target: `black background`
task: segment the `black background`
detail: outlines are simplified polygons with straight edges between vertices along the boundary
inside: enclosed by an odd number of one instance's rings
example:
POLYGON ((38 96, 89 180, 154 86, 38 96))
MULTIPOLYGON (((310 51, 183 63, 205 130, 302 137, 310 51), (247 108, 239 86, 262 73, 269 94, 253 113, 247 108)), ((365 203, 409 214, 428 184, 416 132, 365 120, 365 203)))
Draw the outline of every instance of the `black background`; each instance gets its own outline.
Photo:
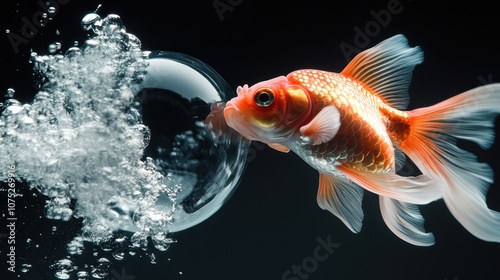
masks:
MULTIPOLYGON (((316 205, 318 174, 293 154, 284 154, 254 145, 255 158, 250 161, 238 188, 230 200, 213 216, 199 225, 174 235, 178 242, 167 252, 155 252, 158 264, 151 264, 147 256, 128 256, 122 261, 113 261, 111 269, 132 279, 282 279, 283 272, 313 256, 319 237, 341 245, 309 274, 307 279, 497 279, 500 272, 500 245, 479 240, 466 231, 451 215, 441 200, 422 207, 421 211, 426 220, 426 230, 434 232, 437 244, 427 248, 410 245, 393 235, 381 219, 376 195, 366 193, 364 203, 365 218, 362 232, 354 235, 335 217, 316 205)), ((31 50, 47 54, 47 45, 58 40, 66 50, 75 40, 83 43, 87 35, 80 27, 81 18, 102 3, 101 16, 111 13, 120 15, 128 31, 139 37, 145 50, 165 50, 182 52, 202 60, 219 72, 233 88, 246 83, 251 84, 302 68, 312 68, 340 72, 348 62, 339 45, 343 43, 355 46, 356 26, 362 30, 374 20, 370 11, 379 12, 395 1, 352 1, 339 4, 332 1, 219 1, 235 4, 231 11, 224 11, 222 21, 211 1, 94 1, 72 0, 61 6, 53 19, 15 53, 4 32, 5 28, 20 34, 23 16, 28 18, 41 9, 35 1, 12 1, 1 3, 0 92, 10 87, 16 90, 16 98, 28 103, 35 93, 29 55, 31 50)), ((497 10, 486 1, 447 4, 402 0, 398 3, 402 12, 392 15, 386 26, 373 31, 368 47, 398 33, 406 35, 411 45, 421 45, 425 56, 424 63, 416 68, 410 90, 411 98, 410 109, 427 106, 484 83, 500 81, 500 27, 497 10)), ((17 239, 23 244, 27 237, 33 242, 19 249, 17 264, 28 263, 32 265, 30 271, 12 279, 54 279, 51 263, 65 256, 65 243, 79 231, 78 221, 56 222, 42 218, 43 198, 31 196, 30 191, 24 186, 25 199, 19 211, 24 223, 18 227, 17 239), (50 230, 54 225, 59 229, 54 233, 50 230)), ((494 168, 496 175, 487 200, 490 208, 500 211, 500 166, 497 161, 499 141, 489 151, 483 151, 473 144, 465 146, 494 168)), ((4 268, 6 244, 4 240, 0 245, 2 249, 0 279, 14 276, 4 268)), ((91 262, 95 257, 88 253, 74 265, 91 262)))

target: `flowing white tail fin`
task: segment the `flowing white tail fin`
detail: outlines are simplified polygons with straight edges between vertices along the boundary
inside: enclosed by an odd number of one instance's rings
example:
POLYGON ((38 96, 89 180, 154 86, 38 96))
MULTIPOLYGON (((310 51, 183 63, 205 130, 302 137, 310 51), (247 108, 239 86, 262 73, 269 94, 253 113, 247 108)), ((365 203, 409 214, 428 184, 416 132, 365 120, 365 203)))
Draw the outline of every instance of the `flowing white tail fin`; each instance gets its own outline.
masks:
POLYGON ((486 194, 493 179, 493 171, 487 164, 478 162, 476 156, 456 146, 456 138, 472 141, 485 149, 490 148, 494 141, 494 129, 496 116, 500 113, 500 84, 490 84, 473 89, 448 99, 435 105, 410 111, 411 131, 408 139, 400 143, 399 148, 413 160, 422 173, 445 183, 444 200, 451 213, 470 233, 483 240, 487 241, 500 242, 500 213, 489 209, 486 203, 486 194))

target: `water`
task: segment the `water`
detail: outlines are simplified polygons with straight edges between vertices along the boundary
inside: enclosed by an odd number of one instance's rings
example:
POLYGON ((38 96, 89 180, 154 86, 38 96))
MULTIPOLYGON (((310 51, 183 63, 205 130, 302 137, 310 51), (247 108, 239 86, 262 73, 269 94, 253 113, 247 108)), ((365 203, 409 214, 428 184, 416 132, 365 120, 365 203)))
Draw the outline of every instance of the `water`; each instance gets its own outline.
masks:
MULTIPOLYGON (((105 279, 282 279, 300 277, 299 271, 311 279, 486 279, 499 274, 500 249, 497 243, 484 242, 471 235, 456 221, 442 200, 421 207, 426 229, 436 234, 436 246, 425 248, 414 247, 394 236, 386 227, 380 215, 378 197, 366 193, 363 202, 365 218, 361 234, 352 234, 340 221, 316 205, 318 174, 292 154, 283 154, 270 149, 259 143, 253 143, 245 176, 232 197, 216 214, 198 225, 168 236, 176 241, 165 251, 157 250, 148 239, 149 250, 129 246, 134 232, 115 232, 110 240, 93 245, 83 236, 81 253, 69 254, 66 245, 81 236, 83 222, 74 216, 68 221, 46 219, 44 215, 45 196, 21 183, 16 184, 25 191, 19 200, 16 273, 0 272, 7 279, 55 279, 55 268, 50 269, 59 259, 70 259, 76 267, 71 273, 73 279, 93 279, 101 257, 111 261, 110 271, 105 279), (331 254, 318 244, 318 240, 342 244, 331 254), (124 239, 125 249, 124 255, 114 247, 116 239, 124 239), (24 263, 29 264, 27 273, 20 272, 24 263), (150 264, 152 252, 155 256, 156 265, 150 264)), ((99 14, 118 13, 129 31, 139 37, 142 44, 141 50, 174 50, 195 56, 212 66, 235 88, 246 83, 251 84, 299 69, 312 68, 340 72, 347 62, 340 44, 345 43, 361 50, 398 33, 406 34, 412 46, 420 45, 424 51, 424 62, 416 68, 410 89, 410 107, 415 108, 429 106, 478 85, 499 81, 500 45, 495 39, 500 35, 496 12, 487 5, 454 5, 413 1, 360 1, 330 8, 326 1, 305 1, 287 2, 286 7, 269 2, 245 1, 170 1, 168 8, 159 9, 155 2, 141 2, 107 1, 99 14), (386 18, 388 8, 399 13, 386 18), (213 3, 219 4, 221 12, 215 10, 213 3)), ((31 48, 41 56, 49 54, 48 45, 59 41, 63 47, 53 55, 63 54, 74 45, 81 50, 92 31, 81 30, 79 21, 100 2, 92 1, 51 1, 60 3, 56 17, 47 12, 49 20, 28 43, 19 45, 20 52, 16 54, 9 43, 4 44, 3 85, 0 89, 3 104, 8 87, 16 90, 13 98, 29 104, 36 92, 32 88, 31 65, 27 62, 31 48)), ((10 22, 2 26, 13 34, 21 35, 22 16, 31 21, 34 13, 42 10, 35 1, 6 1, 3 18, 10 22)), ((497 172, 500 167, 496 158, 500 151, 497 142, 491 150, 483 151, 478 147, 466 144, 465 149, 473 151, 497 172)), ((495 210, 500 210, 500 189, 497 175, 488 195, 488 204, 495 210)), ((0 231, 0 259, 5 267, 7 243, 4 219, 0 231)), ((152 136, 148 148, 155 142, 153 122, 147 120, 147 112, 142 112, 143 123, 150 128, 152 136)), ((496 136, 500 133, 497 121, 496 136)))
MULTIPOLYGON (((169 234, 189 228, 205 220, 218 210, 229 197, 238 183, 246 161, 248 142, 215 133, 205 126, 205 118, 210 112, 210 105, 230 99, 233 93, 221 77, 211 68, 194 58, 178 53, 141 50, 141 41, 135 35, 128 33, 119 16, 111 14, 103 18, 93 12, 82 19, 82 29, 92 31, 90 38, 63 51, 61 41, 49 44, 47 56, 33 53, 30 58, 38 83, 38 91, 32 102, 23 104, 16 99, 14 89, 7 89, 0 119, 0 166, 13 166, 16 173, 0 168, 0 178, 5 181, 13 173, 17 181, 26 183, 33 192, 42 194, 45 199, 44 218, 66 222, 76 218, 82 220, 82 227, 66 246, 68 258, 61 259, 52 266, 57 279, 69 279, 106 278, 110 260, 106 258, 99 258, 96 264, 84 266, 73 264, 72 256, 82 255, 91 243, 105 252, 111 252, 115 261, 148 249, 149 241, 157 251, 165 251, 176 242, 169 234)), ((22 272, 27 272, 34 264, 25 264, 22 272)), ((153 251, 150 255, 152 264, 158 262, 153 251)))

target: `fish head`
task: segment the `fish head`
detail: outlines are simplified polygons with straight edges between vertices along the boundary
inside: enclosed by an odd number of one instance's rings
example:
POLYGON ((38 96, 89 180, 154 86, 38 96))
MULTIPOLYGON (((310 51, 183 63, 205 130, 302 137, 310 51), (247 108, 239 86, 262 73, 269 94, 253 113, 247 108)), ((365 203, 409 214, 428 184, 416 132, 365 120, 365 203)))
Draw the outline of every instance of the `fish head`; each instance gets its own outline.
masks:
POLYGON ((224 117, 228 125, 248 139, 258 141, 269 144, 272 143, 285 143, 296 132, 300 125, 309 115, 311 111, 311 99, 307 90, 300 85, 291 83, 286 77, 281 76, 276 78, 258 83, 250 87, 247 85, 238 87, 237 92, 238 96, 227 102, 224 111, 224 117))

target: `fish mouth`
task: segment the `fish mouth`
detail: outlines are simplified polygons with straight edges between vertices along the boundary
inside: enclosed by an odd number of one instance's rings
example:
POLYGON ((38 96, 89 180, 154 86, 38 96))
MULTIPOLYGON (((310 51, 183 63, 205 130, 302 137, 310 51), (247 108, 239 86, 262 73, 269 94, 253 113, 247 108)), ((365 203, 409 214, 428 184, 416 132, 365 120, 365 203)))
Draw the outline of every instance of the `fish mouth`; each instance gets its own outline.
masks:
POLYGON ((224 109, 223 114, 224 112, 224 117, 227 123, 230 127, 235 128, 234 126, 238 123, 243 121, 244 117, 242 112, 241 111, 232 101, 228 101, 224 109))
POLYGON ((246 138, 250 140, 255 140, 259 138, 251 129, 251 125, 245 117, 243 113, 232 101, 228 101, 224 110, 224 117, 228 126, 232 128, 246 138))

